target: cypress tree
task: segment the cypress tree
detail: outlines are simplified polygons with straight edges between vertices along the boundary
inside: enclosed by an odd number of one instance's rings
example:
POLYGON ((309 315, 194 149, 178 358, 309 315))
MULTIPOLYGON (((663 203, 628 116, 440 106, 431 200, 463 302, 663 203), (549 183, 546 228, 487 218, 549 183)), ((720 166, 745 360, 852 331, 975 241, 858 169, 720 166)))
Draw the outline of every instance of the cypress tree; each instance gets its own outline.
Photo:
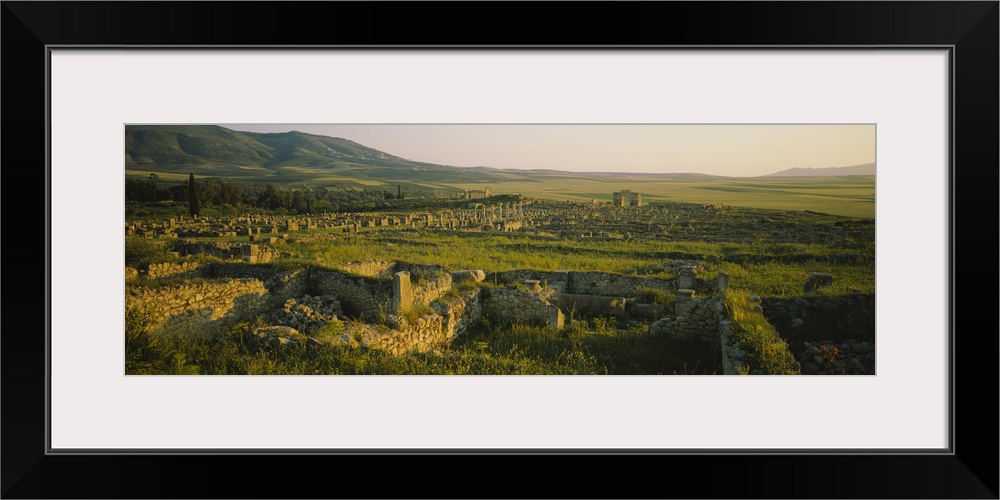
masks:
POLYGON ((196 189, 195 179, 194 178, 193 173, 191 173, 189 179, 189 212, 192 217, 198 216, 200 212, 200 209, 196 189))

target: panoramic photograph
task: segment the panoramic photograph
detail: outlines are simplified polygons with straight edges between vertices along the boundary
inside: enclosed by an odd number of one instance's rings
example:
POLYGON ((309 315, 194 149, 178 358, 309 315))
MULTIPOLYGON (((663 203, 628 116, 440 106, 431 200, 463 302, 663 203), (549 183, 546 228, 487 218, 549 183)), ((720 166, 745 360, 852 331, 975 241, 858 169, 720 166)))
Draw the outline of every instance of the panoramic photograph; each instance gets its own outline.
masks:
POLYGON ((124 374, 129 375, 870 375, 876 374, 875 290, 876 128, 874 124, 731 125, 573 124, 218 124, 125 124, 124 129, 124 374))

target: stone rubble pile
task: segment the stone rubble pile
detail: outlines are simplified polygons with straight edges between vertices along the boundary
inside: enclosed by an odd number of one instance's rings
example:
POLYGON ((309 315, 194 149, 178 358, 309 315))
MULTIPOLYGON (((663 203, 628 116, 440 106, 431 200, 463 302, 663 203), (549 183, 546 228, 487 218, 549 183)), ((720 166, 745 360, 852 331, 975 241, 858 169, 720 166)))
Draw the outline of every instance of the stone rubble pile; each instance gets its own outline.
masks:
POLYGON ((255 329, 251 334, 260 344, 269 346, 273 348, 288 347, 293 347, 303 344, 314 347, 326 344, 336 343, 341 341, 339 337, 326 341, 305 335, 293 328, 285 326, 268 326, 255 329))
POLYGON ((801 367, 801 373, 805 375, 875 375, 875 342, 846 340, 836 343, 831 341, 805 342, 805 351, 798 357, 801 367))
POLYGON ((287 300, 283 308, 275 314, 274 322, 279 325, 292 328, 309 333, 315 332, 323 328, 329 321, 334 320, 343 315, 340 302, 336 297, 329 295, 314 296, 304 295, 297 300, 293 298, 287 300))

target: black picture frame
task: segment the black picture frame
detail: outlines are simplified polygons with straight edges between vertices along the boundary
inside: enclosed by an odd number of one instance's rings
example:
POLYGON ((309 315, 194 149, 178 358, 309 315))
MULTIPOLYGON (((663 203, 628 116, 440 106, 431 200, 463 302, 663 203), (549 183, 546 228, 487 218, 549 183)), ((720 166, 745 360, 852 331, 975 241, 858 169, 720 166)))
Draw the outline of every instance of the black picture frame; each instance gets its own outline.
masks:
POLYGON ((998 26, 1000 3, 988 2, 685 2, 554 3, 548 10, 535 3, 109 2, 2 2, 3 132, 2 164, 7 174, 6 216, 15 227, 47 211, 47 46, 125 46, 452 46, 741 46, 952 47, 953 104, 951 129, 953 133, 951 228, 952 388, 952 454, 695 454, 691 455, 571 454, 492 454, 462 453, 323 455, 176 454, 52 455, 45 452, 48 249, 37 237, 7 233, 16 240, 2 248, 8 264, 31 272, 30 280, 12 274, 4 298, 6 331, 2 337, 2 494, 4 498, 189 498, 193 497, 294 498, 318 496, 383 497, 488 497, 897 498, 998 498, 997 425, 978 425, 977 421, 996 422, 997 329, 991 308, 979 313, 971 297, 995 297, 998 192, 998 26), (483 486, 478 492, 463 489, 464 477, 483 486))

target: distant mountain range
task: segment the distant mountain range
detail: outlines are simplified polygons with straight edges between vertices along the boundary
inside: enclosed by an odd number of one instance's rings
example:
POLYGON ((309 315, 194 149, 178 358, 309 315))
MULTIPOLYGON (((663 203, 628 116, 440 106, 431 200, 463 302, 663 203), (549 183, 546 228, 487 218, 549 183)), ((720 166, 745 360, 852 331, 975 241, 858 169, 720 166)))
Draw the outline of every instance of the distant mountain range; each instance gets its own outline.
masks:
POLYGON ((875 175, 875 163, 868 163, 857 165, 840 167, 818 168, 793 168, 766 175, 765 177, 815 176, 833 176, 856 175, 875 175))
MULTIPOLYGON (((241 132, 214 125, 126 125, 125 130, 125 169, 230 177, 262 177, 286 179, 297 179, 328 175, 342 175, 354 178, 391 179, 403 174, 435 182, 472 180, 467 177, 473 174, 476 182, 493 182, 527 177, 532 174, 624 177, 628 176, 666 178, 725 178, 708 174, 688 173, 571 172, 545 169, 523 170, 482 167, 455 167, 409 160, 368 147, 349 140, 294 131, 281 133, 263 133, 241 132)), ((844 167, 828 168, 794 168, 774 173, 767 176, 818 176, 875 175, 874 163, 844 167)))

